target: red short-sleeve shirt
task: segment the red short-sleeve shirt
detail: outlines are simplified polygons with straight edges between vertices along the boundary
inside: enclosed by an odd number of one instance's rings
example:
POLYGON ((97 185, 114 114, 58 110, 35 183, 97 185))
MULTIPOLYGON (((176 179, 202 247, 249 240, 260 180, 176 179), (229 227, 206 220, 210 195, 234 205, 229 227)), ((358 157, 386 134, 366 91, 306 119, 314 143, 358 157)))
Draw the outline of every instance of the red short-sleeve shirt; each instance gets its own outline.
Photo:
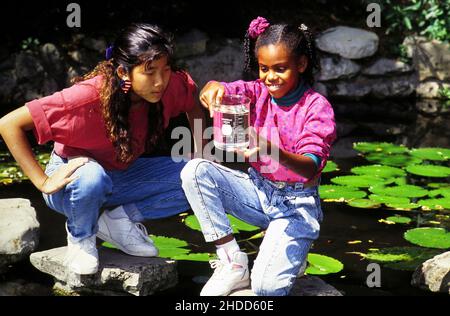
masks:
MULTIPOLYGON (((102 83, 102 77, 98 76, 82 82, 49 96, 26 103, 35 125, 34 132, 39 144, 43 144, 49 141, 55 141, 54 149, 57 154, 65 158, 76 156, 85 156, 95 159, 107 170, 126 169, 131 162, 127 164, 117 161, 115 149, 108 137, 101 113, 101 104, 99 94, 102 83)), ((164 119, 164 128, 168 126, 170 118, 177 116, 181 113, 190 111, 195 105, 195 99, 196 85, 190 76, 184 72, 173 72, 166 90, 162 98, 164 119)), ((142 104, 131 109, 129 115, 133 155, 133 161, 144 153, 147 134, 147 121, 148 105, 142 104)))

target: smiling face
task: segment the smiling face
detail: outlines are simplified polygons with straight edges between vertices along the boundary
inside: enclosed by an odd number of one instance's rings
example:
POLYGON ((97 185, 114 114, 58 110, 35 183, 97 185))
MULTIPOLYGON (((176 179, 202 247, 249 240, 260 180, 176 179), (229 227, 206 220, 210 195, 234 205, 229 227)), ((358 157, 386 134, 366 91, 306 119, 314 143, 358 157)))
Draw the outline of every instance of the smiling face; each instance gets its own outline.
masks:
POLYGON ((307 66, 307 60, 305 56, 297 57, 293 54, 292 55, 283 43, 274 45, 272 44, 260 47, 257 52, 257 56, 259 67, 259 76, 260 78, 268 88, 270 94, 275 98, 282 98, 298 85, 300 74, 304 72, 307 66))
POLYGON ((136 100, 143 99, 151 103, 156 103, 160 101, 169 82, 171 74, 171 68, 168 62, 167 56, 163 56, 158 59, 134 67, 131 72, 129 79, 131 82, 132 92, 132 100, 136 100))

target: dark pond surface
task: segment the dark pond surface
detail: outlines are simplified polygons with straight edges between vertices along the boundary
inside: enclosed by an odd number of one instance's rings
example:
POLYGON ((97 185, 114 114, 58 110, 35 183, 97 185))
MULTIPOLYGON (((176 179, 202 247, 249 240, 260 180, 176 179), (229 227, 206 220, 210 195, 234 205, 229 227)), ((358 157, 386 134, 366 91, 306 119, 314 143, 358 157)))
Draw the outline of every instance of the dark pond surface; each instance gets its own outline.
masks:
MULTIPOLYGON (((369 288, 366 284, 366 280, 370 273, 366 269, 370 262, 348 252, 366 252, 371 248, 382 248, 396 246, 411 246, 403 237, 404 230, 415 226, 393 225, 386 225, 377 221, 396 213, 392 211, 382 210, 358 209, 337 203, 322 203, 324 218, 319 239, 315 242, 311 252, 330 256, 339 260, 344 264, 344 269, 339 273, 320 277, 325 281, 350 296, 362 295, 373 296, 382 296, 403 295, 412 296, 437 295, 410 286, 412 272, 393 270, 381 267, 381 288, 369 288), (348 244, 348 241, 360 240, 360 244, 348 244)), ((45 204, 39 191, 35 189, 30 182, 0 187, 0 199, 21 197, 31 200, 32 204, 37 211, 38 219, 41 225, 39 251, 66 245, 64 225, 65 220, 63 216, 49 209, 45 204)), ((150 234, 173 237, 186 240, 190 245, 193 252, 214 252, 214 246, 205 243, 201 234, 188 228, 182 223, 180 217, 175 217, 145 222, 150 234)), ((207 262, 197 262, 179 261, 178 266, 180 284, 174 288, 155 295, 197 295, 202 287, 191 279, 197 276, 209 276, 211 271, 207 262)), ((27 262, 14 265, 6 274, 0 276, 0 282, 14 281, 20 279, 33 283, 42 284, 41 290, 34 294, 51 295, 52 277, 39 272, 27 262)), ((344 172, 354 166, 365 162, 358 159, 335 160, 344 172)), ((329 179, 337 174, 324 174, 322 183, 329 183, 329 179)), ((237 239, 250 237, 253 233, 242 233, 237 239)), ((255 256, 249 256, 252 261, 255 256)))

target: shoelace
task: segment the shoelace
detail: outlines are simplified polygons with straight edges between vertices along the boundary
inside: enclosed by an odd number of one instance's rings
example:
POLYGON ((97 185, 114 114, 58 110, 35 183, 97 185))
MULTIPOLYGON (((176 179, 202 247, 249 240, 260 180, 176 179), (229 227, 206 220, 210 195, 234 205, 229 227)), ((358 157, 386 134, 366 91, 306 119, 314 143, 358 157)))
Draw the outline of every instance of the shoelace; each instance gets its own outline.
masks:
POLYGON ((153 241, 149 238, 148 233, 145 226, 141 223, 134 223, 138 233, 141 234, 139 235, 145 239, 143 240, 145 240, 153 244, 153 241))

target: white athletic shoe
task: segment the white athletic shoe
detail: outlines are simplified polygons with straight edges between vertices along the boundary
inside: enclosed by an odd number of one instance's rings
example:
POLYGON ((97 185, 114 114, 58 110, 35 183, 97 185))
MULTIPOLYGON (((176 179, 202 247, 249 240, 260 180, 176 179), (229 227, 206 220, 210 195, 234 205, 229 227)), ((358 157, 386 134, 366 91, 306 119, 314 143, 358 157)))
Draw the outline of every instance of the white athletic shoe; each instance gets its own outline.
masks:
POLYGON ((220 248, 217 250, 220 260, 210 260, 211 267, 215 270, 212 276, 205 285, 201 291, 200 296, 226 296, 233 290, 249 286, 249 279, 248 258, 246 253, 239 251, 233 253, 232 258, 228 259, 224 249, 220 248))
POLYGON ((98 224, 99 229, 97 233, 97 237, 112 244, 124 252, 130 255, 144 257, 155 257, 159 254, 158 249, 154 246, 153 242, 150 238, 144 225, 140 223, 132 222, 125 213, 125 216, 117 219, 113 218, 108 215, 108 211, 106 211, 99 217, 98 224))
POLYGON ((64 260, 64 264, 70 271, 75 273, 81 275, 95 274, 98 270, 99 262, 98 256, 98 252, 96 246, 96 236, 94 235, 90 237, 84 239, 80 241, 75 241, 70 233, 67 228, 67 223, 66 225, 67 237, 68 245, 66 254, 64 260))

